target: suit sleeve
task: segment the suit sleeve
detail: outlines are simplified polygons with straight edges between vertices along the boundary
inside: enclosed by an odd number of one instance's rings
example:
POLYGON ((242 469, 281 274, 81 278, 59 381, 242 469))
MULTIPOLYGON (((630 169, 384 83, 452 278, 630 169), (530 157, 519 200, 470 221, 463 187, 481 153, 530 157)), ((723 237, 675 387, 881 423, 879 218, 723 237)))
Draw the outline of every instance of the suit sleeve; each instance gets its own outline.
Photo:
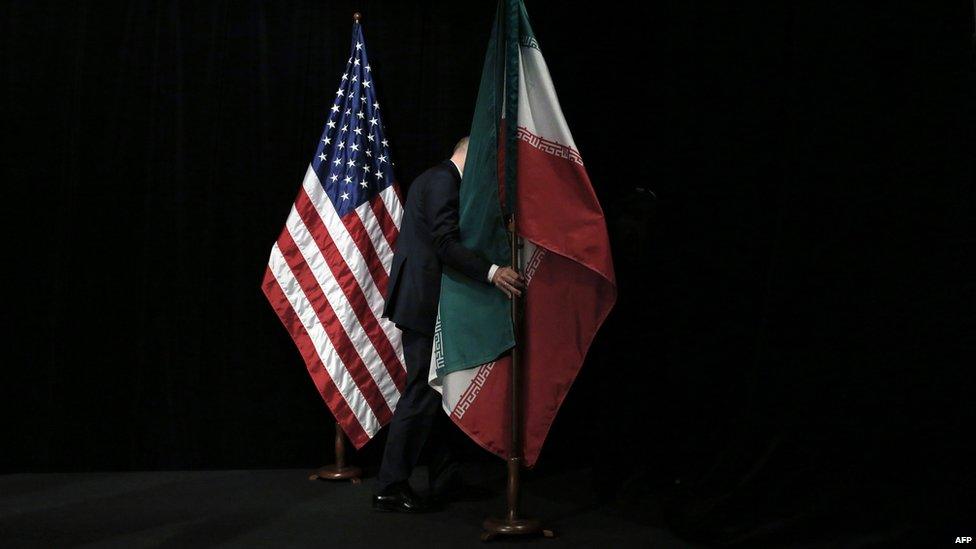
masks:
POLYGON ((492 264, 460 243, 459 228, 459 196, 456 183, 449 176, 435 177, 430 180, 424 202, 425 216, 430 222, 434 248, 441 262, 464 274, 470 278, 483 283, 488 283, 487 276, 492 264))

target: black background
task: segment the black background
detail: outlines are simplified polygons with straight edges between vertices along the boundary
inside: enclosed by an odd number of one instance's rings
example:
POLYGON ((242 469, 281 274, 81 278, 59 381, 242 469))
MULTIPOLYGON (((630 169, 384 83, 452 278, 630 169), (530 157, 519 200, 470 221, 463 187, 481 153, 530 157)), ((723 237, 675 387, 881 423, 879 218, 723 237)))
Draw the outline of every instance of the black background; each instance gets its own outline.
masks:
MULTIPOLYGON (((898 537, 935 525, 965 525, 974 487, 974 238, 974 74, 972 7, 964 1, 872 8, 828 2, 714 4, 690 1, 583 4, 526 0, 567 119, 608 218, 621 296, 554 426, 535 475, 591 464, 587 487, 601 499, 623 502, 638 516, 663 503, 669 525, 690 538, 723 541, 875 531, 898 537)), ((259 289, 266 260, 306 170, 349 49, 351 12, 360 10, 399 179, 404 184, 447 154, 469 122, 495 2, 306 1, 256 2, 5 3, 3 10, 3 173, 7 230, 4 389, 8 408, 0 467, 5 472, 195 468, 312 467, 330 459, 332 422, 295 349, 259 289)), ((379 440, 357 457, 365 465, 377 464, 379 440)))

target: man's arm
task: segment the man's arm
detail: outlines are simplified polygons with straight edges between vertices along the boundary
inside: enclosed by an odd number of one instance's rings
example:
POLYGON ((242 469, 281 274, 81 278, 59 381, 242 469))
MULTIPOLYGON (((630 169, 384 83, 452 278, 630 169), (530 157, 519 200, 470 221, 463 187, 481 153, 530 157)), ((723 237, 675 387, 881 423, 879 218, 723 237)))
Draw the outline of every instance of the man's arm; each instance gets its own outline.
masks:
POLYGON ((424 202, 425 216, 430 223, 435 251, 440 261, 471 278, 480 282, 489 283, 488 273, 493 265, 459 243, 459 197, 456 183, 447 175, 438 174, 429 180, 424 202))

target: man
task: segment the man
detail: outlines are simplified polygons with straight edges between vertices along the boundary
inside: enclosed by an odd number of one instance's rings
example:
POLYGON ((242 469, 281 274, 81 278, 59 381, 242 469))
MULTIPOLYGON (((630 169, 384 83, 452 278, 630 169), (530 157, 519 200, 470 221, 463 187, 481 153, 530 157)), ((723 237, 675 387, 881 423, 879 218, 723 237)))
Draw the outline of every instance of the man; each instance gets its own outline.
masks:
MULTIPOLYGON (((401 330, 407 370, 407 383, 394 412, 378 477, 379 487, 373 498, 373 508, 386 511, 417 512, 427 510, 428 505, 411 490, 408 479, 421 453, 440 405, 440 395, 427 385, 443 264, 473 279, 496 286, 509 297, 520 295, 525 283, 513 268, 494 265, 459 243, 459 188, 469 142, 467 136, 458 142, 450 159, 428 170, 418 177, 410 186, 391 270, 383 316, 392 320, 401 330)), ((461 486, 456 466, 443 443, 431 449, 430 486, 432 495, 441 495, 461 486)))

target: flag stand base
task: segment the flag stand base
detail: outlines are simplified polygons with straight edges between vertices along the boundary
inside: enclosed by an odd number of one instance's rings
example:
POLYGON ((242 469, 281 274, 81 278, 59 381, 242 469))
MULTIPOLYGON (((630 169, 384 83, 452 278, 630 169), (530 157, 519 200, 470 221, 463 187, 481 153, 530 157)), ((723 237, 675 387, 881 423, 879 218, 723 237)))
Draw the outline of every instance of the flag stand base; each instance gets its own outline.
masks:
POLYGON ((549 529, 544 529, 539 519, 520 517, 520 495, 521 457, 514 456, 508 458, 507 463, 508 475, 506 491, 507 501, 507 510, 504 518, 489 517, 482 522, 483 530, 480 540, 484 542, 490 541, 500 536, 518 536, 541 535, 547 538, 555 538, 554 532, 549 529))
POLYGON ((320 469, 316 472, 309 476, 309 480, 348 480, 355 484, 361 483, 361 468, 354 466, 348 466, 340 467, 337 465, 329 465, 320 469))
POLYGON ((345 464, 345 441, 341 426, 336 422, 335 448, 336 464, 326 466, 309 476, 309 480, 348 480, 355 485, 361 483, 361 468, 345 464))
POLYGON ((481 535, 481 541, 490 541, 500 536, 516 536, 541 535, 547 538, 555 538, 553 530, 542 528, 540 520, 529 518, 500 518, 488 517, 483 523, 483 531, 481 535))

